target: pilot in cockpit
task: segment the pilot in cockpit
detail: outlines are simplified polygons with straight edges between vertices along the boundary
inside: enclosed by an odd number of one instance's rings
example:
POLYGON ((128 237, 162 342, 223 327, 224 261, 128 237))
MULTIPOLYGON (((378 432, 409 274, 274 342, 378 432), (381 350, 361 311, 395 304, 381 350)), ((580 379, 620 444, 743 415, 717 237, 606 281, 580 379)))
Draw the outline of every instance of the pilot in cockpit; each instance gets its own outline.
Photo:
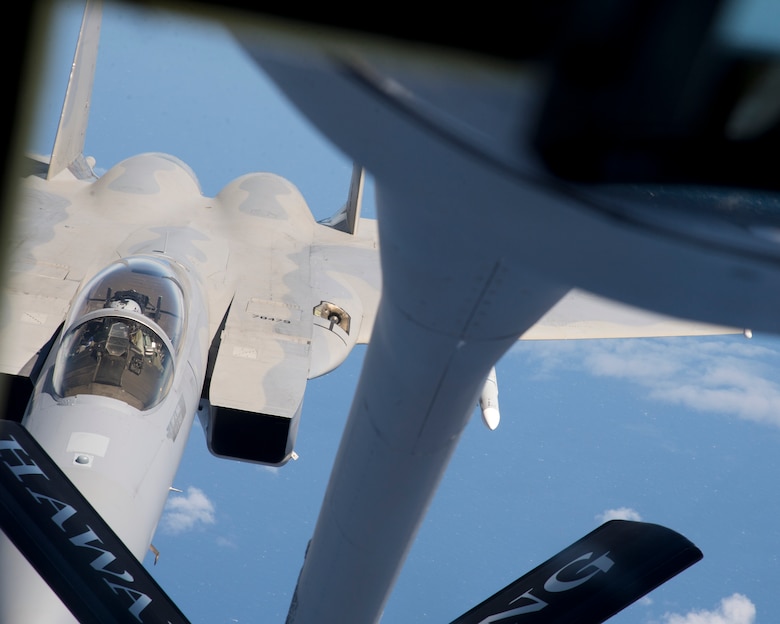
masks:
POLYGON ((113 309, 120 310, 125 310, 137 313, 142 314, 142 310, 140 305, 134 300, 130 298, 113 299, 108 303, 106 307, 113 309))

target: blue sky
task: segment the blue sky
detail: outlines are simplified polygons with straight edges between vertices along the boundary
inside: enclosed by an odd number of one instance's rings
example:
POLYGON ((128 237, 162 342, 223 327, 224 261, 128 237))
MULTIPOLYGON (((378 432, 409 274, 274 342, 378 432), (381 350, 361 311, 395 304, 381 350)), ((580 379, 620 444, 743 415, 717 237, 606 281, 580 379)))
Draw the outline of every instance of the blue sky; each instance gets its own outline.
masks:
MULTIPOLYGON (((518 343, 497 366, 503 423, 494 433, 484 428, 477 413, 467 428, 386 609, 383 623, 446 623, 609 518, 617 516, 662 523, 683 533, 704 551, 704 560, 611 621, 628 624, 746 624, 776 621, 780 612, 780 545, 778 477, 780 473, 780 342, 759 334, 750 341, 742 337, 654 340, 518 343)), ((273 171, 297 184, 318 219, 334 213, 344 202, 352 166, 291 109, 224 31, 193 19, 180 19, 166 13, 147 14, 106 6, 86 151, 103 170, 132 155, 153 150, 172 153, 193 167, 206 195, 213 195, 234 178, 252 171, 273 171)), ((279 470, 217 459, 208 453, 201 428, 196 422, 176 483, 184 492, 172 495, 154 542, 162 554, 153 574, 193 623, 283 622, 321 500, 361 366, 363 349, 359 347, 336 372, 308 383, 297 449, 300 459, 279 470)), ((30 150, 50 152, 81 14, 78 1, 59 13, 45 85, 30 150)), ((373 214, 369 184, 365 212, 373 214)))

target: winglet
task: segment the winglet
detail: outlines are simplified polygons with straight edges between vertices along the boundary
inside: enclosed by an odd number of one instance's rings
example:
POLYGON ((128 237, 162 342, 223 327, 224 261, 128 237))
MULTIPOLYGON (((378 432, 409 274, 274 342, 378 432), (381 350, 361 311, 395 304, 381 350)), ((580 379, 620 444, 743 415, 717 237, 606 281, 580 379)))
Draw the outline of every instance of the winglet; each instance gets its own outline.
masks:
POLYGON ((349 234, 355 234, 359 222, 362 203, 362 198, 364 182, 364 168, 356 163, 354 163, 347 201, 343 207, 334 215, 318 223, 349 234))
POLYGON ((701 559, 702 552, 685 537, 663 526, 640 522, 613 520, 601 526, 455 620, 450 624, 520 624, 558 624, 573 622, 580 624, 599 624, 701 559))
POLYGON ((51 156, 47 178, 52 178, 67 168, 79 179, 95 177, 83 154, 97 56, 102 14, 102 0, 87 0, 65 98, 51 156))

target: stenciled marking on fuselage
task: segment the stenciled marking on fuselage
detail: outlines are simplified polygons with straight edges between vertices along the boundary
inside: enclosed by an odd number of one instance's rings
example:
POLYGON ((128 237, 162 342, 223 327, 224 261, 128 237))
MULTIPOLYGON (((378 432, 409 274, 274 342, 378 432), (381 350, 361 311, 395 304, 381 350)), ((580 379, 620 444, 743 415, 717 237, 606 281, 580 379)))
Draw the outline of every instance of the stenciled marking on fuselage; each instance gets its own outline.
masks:
POLYGON ((184 420, 186 412, 186 406, 183 394, 179 399, 179 400, 175 410, 168 424, 166 433, 168 438, 175 442, 182 424, 184 420))
MULTIPOLYGON (((562 593, 573 589, 585 583, 600 572, 607 573, 615 563, 608 557, 609 551, 592 560, 593 552, 588 552, 567 563, 548 578, 544 584, 544 590, 549 593, 562 593), (576 571, 574 580, 562 580, 558 577, 572 566, 584 561, 589 561, 576 571), (595 568, 590 572, 581 577, 589 568, 595 568)), ((478 624, 491 624, 511 617, 520 616, 540 611, 549 605, 549 603, 534 595, 534 588, 531 588, 507 603, 511 605, 523 599, 530 602, 519 607, 491 615, 482 620, 478 624)))
MULTIPOLYGON (((20 442, 12 435, 8 434, 6 438, 0 439, 0 457, 4 466, 19 481, 23 484, 30 497, 38 504, 48 503, 54 511, 50 518, 54 525, 67 535, 69 541, 75 548, 88 548, 100 554, 90 563, 91 568, 104 575, 108 575, 129 584, 135 583, 135 578, 126 570, 117 571, 107 568, 119 558, 110 551, 95 545, 105 543, 88 524, 76 525, 71 519, 78 514, 78 509, 69 503, 31 489, 36 485, 36 478, 43 478, 50 482, 50 478, 34 460, 20 442), (79 533, 73 529, 84 530, 79 533)), ((104 577, 103 580, 116 596, 123 594, 132 602, 128 608, 129 612, 138 622, 142 622, 141 613, 153 601, 146 593, 125 584, 121 584, 104 577)))

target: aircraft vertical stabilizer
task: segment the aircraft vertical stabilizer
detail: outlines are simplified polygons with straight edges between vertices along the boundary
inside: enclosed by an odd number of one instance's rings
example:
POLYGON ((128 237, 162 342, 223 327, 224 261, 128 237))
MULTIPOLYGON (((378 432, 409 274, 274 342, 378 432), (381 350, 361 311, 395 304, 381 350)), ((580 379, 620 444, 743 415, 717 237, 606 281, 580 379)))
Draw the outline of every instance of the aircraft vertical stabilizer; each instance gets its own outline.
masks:
POLYGON ((85 10, 65 98, 51 156, 47 177, 49 180, 67 168, 79 179, 94 177, 91 168, 83 156, 84 145, 96 64, 101 23, 102 7, 101 0, 88 0, 85 10))
POLYGON ((364 169, 361 165, 354 163, 347 200, 345 204, 337 213, 330 217, 321 221, 321 224, 349 234, 355 234, 360 220, 364 182, 364 169))

